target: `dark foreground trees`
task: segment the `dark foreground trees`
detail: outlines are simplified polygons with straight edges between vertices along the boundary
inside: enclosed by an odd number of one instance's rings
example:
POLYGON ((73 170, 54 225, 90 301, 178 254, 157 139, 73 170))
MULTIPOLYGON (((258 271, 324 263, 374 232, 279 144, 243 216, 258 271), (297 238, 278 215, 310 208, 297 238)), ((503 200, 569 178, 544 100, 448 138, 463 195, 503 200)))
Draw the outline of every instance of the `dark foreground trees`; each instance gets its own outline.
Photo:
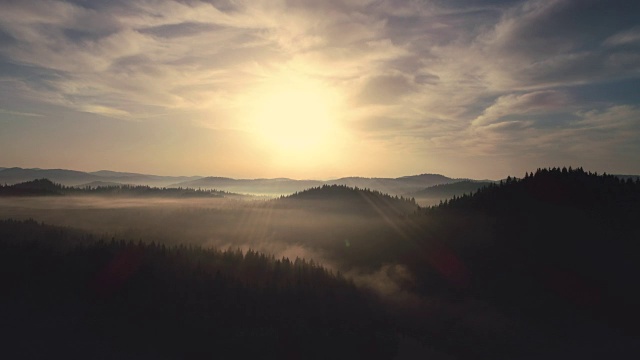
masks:
MULTIPOLYGON (((497 352, 509 349, 509 358, 550 358, 605 357, 636 358, 640 352, 640 346, 637 342, 639 316, 636 308, 640 302, 637 286, 640 269, 640 181, 590 173, 580 169, 553 168, 538 170, 522 179, 513 178, 425 210, 424 215, 416 220, 422 230, 403 243, 407 245, 402 259, 416 278, 416 291, 426 295, 443 297, 453 301, 469 299, 481 303, 521 325, 518 333, 511 327, 504 333, 515 337, 489 338, 470 350, 469 356, 495 357, 497 352), (483 353, 491 342, 498 345, 483 353)), ((475 313, 464 313, 462 317, 474 317, 475 313)), ((454 341, 451 348, 459 347, 460 341, 454 341)))
POLYGON ((4 347, 0 350, 4 358, 85 358, 100 359, 247 358, 314 359, 343 358, 390 359, 396 351, 396 339, 392 328, 373 307, 372 300, 347 280, 305 260, 277 259, 251 251, 244 253, 238 250, 219 251, 185 246, 168 247, 154 244, 97 240, 84 233, 29 221, 21 222, 0 220, 0 280, 3 285, 0 313, 4 347))

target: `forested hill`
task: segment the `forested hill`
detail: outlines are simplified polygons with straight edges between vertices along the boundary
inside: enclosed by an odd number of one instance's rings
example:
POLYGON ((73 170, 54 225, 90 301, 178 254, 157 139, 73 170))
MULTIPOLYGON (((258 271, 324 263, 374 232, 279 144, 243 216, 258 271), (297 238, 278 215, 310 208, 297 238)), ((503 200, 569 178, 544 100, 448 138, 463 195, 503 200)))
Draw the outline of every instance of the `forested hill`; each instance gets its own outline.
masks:
POLYGON ((67 186, 55 183, 47 179, 38 179, 13 185, 0 185, 0 196, 41 196, 84 195, 111 196, 130 196, 153 197, 175 197, 179 198, 190 197, 227 197, 237 195, 232 193, 214 190, 205 190, 185 188, 161 188, 142 185, 89 186, 80 188, 76 187, 67 186))
POLYGON ((229 250, 222 251, 185 246, 167 246, 151 243, 105 240, 77 231, 25 221, 2 220, 0 224, 0 280, 3 285, 3 294, 0 298, 0 315, 4 344, 2 352, 6 358, 171 359, 234 358, 289 359, 321 359, 336 358, 369 359, 391 359, 396 349, 395 332, 377 310, 373 299, 356 288, 352 283, 312 262, 301 260, 278 259, 252 251, 229 250))
POLYGON ((473 196, 465 195, 447 202, 440 208, 469 209, 479 209, 496 213, 510 212, 514 210, 525 211, 533 211, 540 207, 549 207, 568 208, 609 213, 613 212, 622 215, 628 211, 637 211, 640 203, 640 179, 627 178, 611 175, 587 172, 582 169, 553 168, 551 169, 539 169, 534 173, 527 173, 523 179, 519 179, 508 177, 504 182, 489 184, 478 190, 473 196))
POLYGON ((550 334, 578 341, 578 329, 593 321, 616 331, 637 333, 637 316, 631 316, 640 299, 636 287, 640 269, 640 228, 636 225, 640 217, 640 181, 625 180, 609 175, 599 175, 578 169, 541 169, 520 179, 509 178, 500 184, 488 186, 471 195, 463 196, 425 210, 425 215, 419 219, 427 231, 422 237, 420 250, 413 250, 405 257, 425 293, 444 291, 484 299, 539 323, 550 334))
POLYGON ((35 196, 58 195, 63 195, 63 192, 69 188, 59 184, 54 183, 47 179, 36 179, 36 180, 10 185, 0 185, 0 196, 35 196))
POLYGON ((312 188, 275 200, 275 202, 283 204, 332 211, 359 212, 363 214, 377 213, 380 214, 388 214, 407 215, 415 213, 419 208, 414 199, 388 195, 374 190, 354 188, 343 185, 322 185, 324 186, 312 188))

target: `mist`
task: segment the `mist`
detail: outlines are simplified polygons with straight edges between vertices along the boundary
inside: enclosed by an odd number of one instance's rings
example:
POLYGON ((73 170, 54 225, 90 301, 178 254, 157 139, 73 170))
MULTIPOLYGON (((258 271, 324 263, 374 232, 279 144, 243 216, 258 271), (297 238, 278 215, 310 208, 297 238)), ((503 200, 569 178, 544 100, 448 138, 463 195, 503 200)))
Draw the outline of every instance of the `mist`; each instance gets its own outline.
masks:
POLYGON ((297 204, 275 204, 275 200, 261 200, 247 201, 221 198, 191 199, 151 198, 108 198, 96 196, 66 196, 62 197, 28 197, 14 198, 6 197, 0 199, 0 218, 31 219, 41 222, 85 230, 102 236, 131 239, 168 244, 191 244, 224 249, 229 248, 252 249, 279 257, 312 259, 332 269, 346 272, 354 268, 346 260, 356 254, 365 255, 368 249, 363 246, 363 238, 373 234, 393 234, 393 223, 351 211, 337 213, 324 211, 324 208, 301 207, 297 204))

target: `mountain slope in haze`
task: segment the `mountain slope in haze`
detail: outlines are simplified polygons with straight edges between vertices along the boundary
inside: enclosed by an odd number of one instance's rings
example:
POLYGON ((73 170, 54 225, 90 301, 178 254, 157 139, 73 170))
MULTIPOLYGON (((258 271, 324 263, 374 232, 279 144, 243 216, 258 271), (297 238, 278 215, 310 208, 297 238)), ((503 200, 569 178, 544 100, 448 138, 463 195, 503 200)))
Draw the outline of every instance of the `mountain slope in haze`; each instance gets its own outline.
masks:
POLYGON ((39 179, 46 178, 58 183, 69 185, 75 185, 100 180, 99 176, 79 171, 60 169, 25 169, 16 167, 0 170, 0 183, 13 184, 39 179))
POLYGON ((163 176, 129 173, 124 173, 109 171, 99 171, 91 173, 71 170, 59 169, 25 169, 17 167, 0 169, 0 183, 5 184, 14 184, 38 179, 47 178, 54 182, 69 186, 75 186, 96 181, 100 181, 124 183, 135 185, 142 185, 165 186, 173 183, 194 180, 200 178, 196 176, 192 177, 182 176, 163 176))
POLYGON ((111 171, 105 170, 89 173, 98 176, 106 181, 124 183, 134 185, 143 185, 168 186, 177 182, 191 181, 203 178, 200 176, 164 176, 144 174, 111 171))
POLYGON ((326 181, 326 184, 333 185, 344 185, 352 187, 365 188, 379 191, 385 193, 396 195, 402 195, 429 187, 434 185, 450 183, 458 180, 437 174, 420 174, 422 175, 407 176, 396 178, 373 178, 349 177, 326 181))
POLYGON ((100 171, 90 172, 90 174, 91 174, 106 178, 116 178, 135 177, 139 176, 142 174, 135 173, 123 172, 119 172, 107 170, 98 170, 100 171))
POLYGON ((472 194, 481 188, 493 184, 493 182, 487 181, 481 181, 465 180, 463 181, 436 185, 414 192, 407 194, 409 196, 414 197, 419 204, 423 206, 428 206, 435 205, 444 200, 453 198, 455 196, 461 196, 465 194, 472 194))
POLYGON ((103 187, 112 187, 116 186, 131 185, 129 184, 125 184, 117 182, 108 181, 104 181, 100 180, 101 181, 95 181, 87 183, 76 185, 75 186, 75 187, 79 188, 83 188, 90 187, 88 188, 103 187))

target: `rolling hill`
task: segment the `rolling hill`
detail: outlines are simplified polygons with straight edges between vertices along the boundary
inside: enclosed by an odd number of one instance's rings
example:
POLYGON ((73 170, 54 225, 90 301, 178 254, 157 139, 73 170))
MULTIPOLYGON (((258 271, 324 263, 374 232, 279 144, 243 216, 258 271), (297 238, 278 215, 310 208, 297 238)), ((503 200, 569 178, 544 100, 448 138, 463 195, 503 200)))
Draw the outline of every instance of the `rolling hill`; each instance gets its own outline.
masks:
POLYGON ((365 214, 406 216, 415 213, 419 208, 415 202, 411 199, 385 194, 375 190, 362 189, 349 187, 345 185, 322 185, 324 186, 308 189, 273 201, 296 209, 312 208, 316 211, 324 211, 365 214))

